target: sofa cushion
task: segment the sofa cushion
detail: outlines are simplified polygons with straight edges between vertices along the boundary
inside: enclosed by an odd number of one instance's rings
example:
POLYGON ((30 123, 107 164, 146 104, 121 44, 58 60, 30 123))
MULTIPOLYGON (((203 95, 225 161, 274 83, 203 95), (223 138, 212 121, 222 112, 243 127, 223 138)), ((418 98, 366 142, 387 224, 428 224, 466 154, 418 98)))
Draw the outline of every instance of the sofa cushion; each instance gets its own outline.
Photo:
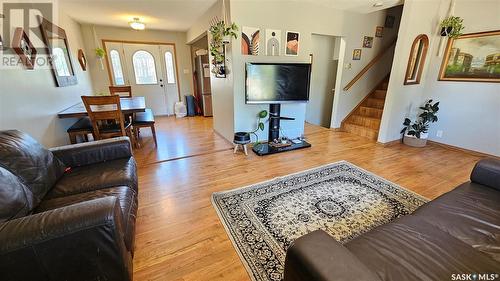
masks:
POLYGON ((117 186, 128 186, 137 192, 137 185, 136 164, 134 158, 124 158, 90 165, 72 168, 59 180, 51 191, 47 195, 47 199, 71 195, 117 186))
POLYGON ((34 197, 31 192, 19 179, 19 178, 7 170, 0 167, 0 223, 9 220, 24 216, 30 213, 33 208, 34 202, 33 203, 34 197))
POLYGON ((137 199, 136 192, 126 186, 115 187, 102 189, 79 194, 56 198, 42 201, 34 211, 36 213, 40 213, 46 211, 68 206, 82 202, 109 196, 113 196, 119 199, 119 201, 122 213, 123 229, 125 244, 129 251, 133 252, 135 231, 135 224, 137 209, 137 199))
POLYGON ((500 160, 491 158, 487 158, 479 161, 474 167, 470 177, 471 181, 477 183, 488 186, 489 187, 494 188, 500 191, 500 160))
MULTIPOLYGON (((22 181, 30 190, 35 198, 27 200, 35 202, 33 207, 37 205, 63 174, 65 170, 65 165, 48 150, 41 146, 38 142, 28 135, 16 130, 10 130, 8 131, 0 131, 0 166, 8 170, 13 174, 19 177, 22 181)), ((28 192, 26 196, 32 196, 28 192)))
POLYGON ((500 263, 500 192, 492 188, 474 183, 464 183, 452 191, 441 196, 418 209, 414 214, 427 222, 457 238, 463 242, 489 255, 500 263))
POLYGON ((345 245, 352 253, 383 280, 451 280, 452 274, 495 273, 500 268, 500 264, 488 256, 443 231, 428 223, 420 217, 410 215, 396 220, 391 223, 380 226, 356 238, 345 245))

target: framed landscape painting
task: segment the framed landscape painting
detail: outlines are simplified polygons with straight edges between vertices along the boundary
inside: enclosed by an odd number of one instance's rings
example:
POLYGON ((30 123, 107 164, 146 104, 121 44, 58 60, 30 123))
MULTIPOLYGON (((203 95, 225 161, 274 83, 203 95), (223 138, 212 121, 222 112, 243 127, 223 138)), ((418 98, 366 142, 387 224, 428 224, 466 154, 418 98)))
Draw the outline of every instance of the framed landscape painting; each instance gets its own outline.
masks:
POLYGON ((450 38, 448 42, 444 58, 441 66, 439 78, 440 81, 457 81, 480 82, 500 82, 500 30, 495 31, 483 32, 477 33, 465 34, 455 39, 450 38))

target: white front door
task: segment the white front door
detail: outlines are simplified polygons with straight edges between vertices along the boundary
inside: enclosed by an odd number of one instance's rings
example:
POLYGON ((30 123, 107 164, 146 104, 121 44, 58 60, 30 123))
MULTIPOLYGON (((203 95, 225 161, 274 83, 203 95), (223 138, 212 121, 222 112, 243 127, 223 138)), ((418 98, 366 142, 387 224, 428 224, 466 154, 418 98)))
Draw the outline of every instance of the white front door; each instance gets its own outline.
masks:
POLYGON ((168 45, 111 42, 105 42, 111 69, 111 76, 114 85, 131 85, 133 96, 141 96, 145 97, 147 107, 152 109, 155 115, 170 115, 174 114, 174 105, 179 99, 177 76, 175 51, 174 46, 168 45))

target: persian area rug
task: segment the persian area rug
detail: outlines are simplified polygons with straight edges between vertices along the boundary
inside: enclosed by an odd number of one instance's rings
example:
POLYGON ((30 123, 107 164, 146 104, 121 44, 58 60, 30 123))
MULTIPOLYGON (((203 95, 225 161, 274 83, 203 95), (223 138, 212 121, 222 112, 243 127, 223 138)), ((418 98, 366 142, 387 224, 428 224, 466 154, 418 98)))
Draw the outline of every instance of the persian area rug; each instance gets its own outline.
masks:
POLYGON ((212 202, 232 242, 252 279, 257 281, 282 280, 286 250, 296 238, 318 229, 324 230, 340 242, 344 243, 367 231, 400 217, 411 213, 429 200, 345 161, 342 161, 238 189, 212 194, 212 202))

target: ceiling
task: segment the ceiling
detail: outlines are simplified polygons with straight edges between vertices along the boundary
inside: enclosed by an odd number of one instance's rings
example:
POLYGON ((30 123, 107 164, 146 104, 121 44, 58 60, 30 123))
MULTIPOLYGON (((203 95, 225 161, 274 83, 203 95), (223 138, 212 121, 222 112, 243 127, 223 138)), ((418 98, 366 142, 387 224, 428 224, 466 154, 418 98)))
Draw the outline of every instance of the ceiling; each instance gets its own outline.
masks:
POLYGON ((59 0, 60 8, 72 18, 81 23, 86 23, 98 25, 124 27, 128 27, 128 22, 132 21, 134 17, 139 17, 146 25, 146 29, 154 29, 180 31, 186 31, 195 23, 197 19, 207 11, 217 0, 59 0))
MULTIPOLYGON (((211 7, 218 0, 59 0, 60 8, 71 17, 81 23, 86 23, 100 25, 124 27, 128 27, 128 23, 135 17, 139 17, 146 25, 146 29, 153 29, 179 31, 186 31, 195 23, 197 19, 211 7)), ((331 8, 361 13, 368 13, 402 4, 403 0, 275 0, 286 3, 286 1, 303 2, 307 2, 322 5, 331 8), (374 7, 373 5, 378 2, 383 3, 382 7, 374 7)), ((263 2, 263 0, 233 0, 236 1, 258 1, 263 2)))
POLYGON ((305 1, 341 10, 360 13, 369 13, 374 12, 380 10, 387 9, 399 5, 403 4, 404 0, 287 0, 290 1, 296 1, 300 2, 305 1), (381 4, 381 6, 374 7, 375 3, 381 4))

